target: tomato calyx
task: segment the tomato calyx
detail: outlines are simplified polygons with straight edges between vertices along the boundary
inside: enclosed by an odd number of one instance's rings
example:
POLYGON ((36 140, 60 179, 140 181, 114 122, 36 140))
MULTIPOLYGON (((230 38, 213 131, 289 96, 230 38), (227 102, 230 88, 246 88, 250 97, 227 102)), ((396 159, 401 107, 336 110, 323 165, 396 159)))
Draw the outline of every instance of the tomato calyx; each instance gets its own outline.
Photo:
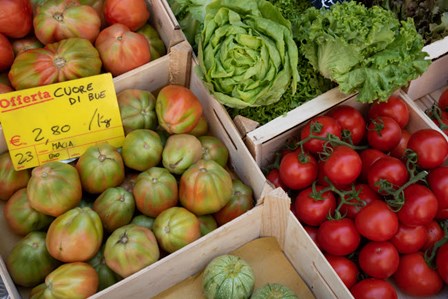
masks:
MULTIPOLYGON (((445 123, 442 114, 444 111, 442 111, 442 110, 438 105, 437 103, 433 103, 433 105, 424 112, 432 119, 435 120, 439 127, 442 131, 448 129, 448 125, 446 124, 445 123)), ((445 112, 448 112, 448 111, 445 111, 445 112)))
POLYGON ((378 119, 371 119, 370 121, 373 126, 373 128, 367 128, 367 130, 374 131, 381 137, 382 135, 381 131, 382 132, 384 128, 384 123, 382 119, 380 118, 376 118, 378 119))
POLYGON ((444 235, 441 239, 434 243, 433 247, 427 249, 424 253, 424 257, 426 262, 430 268, 435 269, 436 269, 436 264, 435 260, 437 255, 438 249, 448 242, 448 219, 440 222, 440 226, 444 232, 444 235))

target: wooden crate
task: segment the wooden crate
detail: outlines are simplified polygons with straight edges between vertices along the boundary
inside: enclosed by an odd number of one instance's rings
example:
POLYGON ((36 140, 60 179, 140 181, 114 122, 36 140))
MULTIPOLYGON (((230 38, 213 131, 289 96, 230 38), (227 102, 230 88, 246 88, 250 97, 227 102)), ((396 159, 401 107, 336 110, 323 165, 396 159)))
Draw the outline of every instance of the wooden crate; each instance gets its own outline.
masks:
MULTIPOLYGON (((150 23, 156 29, 165 45, 168 53, 172 47, 184 41, 185 38, 180 28, 169 7, 167 8, 166 2, 162 0, 146 0, 150 13, 150 23)), ((0 153, 7 151, 7 144, 4 138, 2 127, 0 123, 0 153)), ((130 72, 137 72, 154 64, 157 64, 157 58, 147 64, 137 68, 130 72)), ((127 74, 123 74, 114 78, 114 82, 121 81, 129 75, 127 74)))

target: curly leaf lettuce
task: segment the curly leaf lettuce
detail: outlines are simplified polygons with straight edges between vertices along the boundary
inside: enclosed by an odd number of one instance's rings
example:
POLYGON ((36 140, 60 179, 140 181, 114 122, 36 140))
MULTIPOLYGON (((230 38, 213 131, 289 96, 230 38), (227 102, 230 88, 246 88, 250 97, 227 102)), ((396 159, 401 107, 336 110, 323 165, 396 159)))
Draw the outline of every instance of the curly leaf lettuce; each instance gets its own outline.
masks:
POLYGON ((290 22, 284 18, 278 9, 266 0, 247 0, 243 1, 223 0, 211 2, 206 8, 206 13, 198 47, 198 57, 201 74, 203 81, 219 102, 228 107, 237 108, 253 107, 272 104, 278 101, 290 86, 295 93, 299 75, 297 70, 298 60, 298 49, 293 39, 290 22))
POLYGON ((295 36, 300 43, 300 50, 308 59, 313 67, 325 77, 332 80, 338 84, 341 91, 348 94, 358 92, 358 101, 368 103, 378 100, 386 101, 393 92, 419 76, 428 68, 430 61, 425 59, 427 55, 422 49, 424 45, 422 37, 417 33, 412 19, 400 22, 393 13, 378 6, 367 8, 362 4, 352 1, 333 4, 330 9, 322 10, 310 8, 305 11, 297 25, 295 36))

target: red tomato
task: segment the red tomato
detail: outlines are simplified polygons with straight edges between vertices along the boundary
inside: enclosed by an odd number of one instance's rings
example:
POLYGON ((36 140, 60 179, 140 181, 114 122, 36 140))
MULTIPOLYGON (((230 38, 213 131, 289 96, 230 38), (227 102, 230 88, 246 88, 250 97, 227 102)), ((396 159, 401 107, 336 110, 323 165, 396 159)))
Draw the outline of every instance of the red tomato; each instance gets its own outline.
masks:
POLYGON ((440 166, 445 160, 448 154, 448 143, 442 133, 433 129, 421 129, 417 131, 412 133, 408 142, 408 148, 414 151, 417 155, 417 165, 424 169, 431 169, 440 166))
POLYGON ((347 105, 339 105, 329 111, 328 115, 334 118, 338 121, 341 126, 342 130, 342 139, 347 142, 351 143, 355 145, 359 144, 363 139, 365 135, 366 129, 366 125, 365 120, 363 116, 359 110, 351 106, 347 105))
POLYGON ((429 171, 427 178, 428 183, 430 188, 435 195, 438 201, 438 210, 436 218, 441 219, 448 219, 448 166, 443 166, 441 167, 435 168, 429 171))
POLYGON ((303 226, 305 230, 308 234, 312 240, 316 245, 319 249, 320 248, 318 243, 317 240, 317 234, 318 228, 316 227, 305 225, 303 225, 303 226))
POLYGON ((374 278, 383 279, 389 278, 397 270, 399 262, 399 254, 397 250, 394 245, 390 242, 386 241, 378 242, 370 241, 364 245, 361 249, 359 253, 358 260, 360 268, 368 275, 374 278))
POLYGON ((342 218, 344 219, 331 220, 327 220, 320 225, 318 229, 317 238, 320 248, 330 254, 340 256, 344 256, 353 253, 358 247, 361 241, 361 237, 355 226, 354 221, 348 218, 342 218))
POLYGON ((411 226, 422 225, 426 225, 430 223, 434 218, 437 213, 438 209, 438 204, 437 199, 432 191, 428 188, 420 184, 412 184, 404 189, 404 196, 405 200, 404 204, 398 212, 397 214, 399 219, 401 223, 411 226))
POLYGON ((335 147, 331 153, 326 159, 323 166, 324 173, 334 185, 339 186, 343 186, 348 185, 352 183, 357 179, 361 172, 362 166, 362 162, 360 157, 358 153, 354 150, 347 146, 341 145, 336 147, 335 147))
MULTIPOLYGON (((316 199, 312 197, 314 195, 312 194, 313 188, 309 187, 299 192, 294 202, 295 214, 299 221, 303 222, 305 224, 313 226, 317 226, 326 221, 327 217, 332 214, 336 206, 336 199, 331 191, 324 192, 321 199, 316 199)), ((322 190, 324 187, 318 185, 314 188, 318 191, 322 190)))
POLYGON ((445 283, 448 284, 448 243, 446 243, 443 245, 437 250, 436 261, 437 270, 439 274, 445 283))
POLYGON ((396 233, 398 229, 398 218, 397 216, 384 201, 374 201, 365 207, 356 215, 355 220, 356 228, 361 235, 372 241, 386 241, 392 238, 396 233))
POLYGON ((438 101, 438 105, 442 111, 447 112, 448 112, 448 89, 445 89, 440 96, 438 101))
POLYGON ((396 284, 400 289, 400 290, 409 295, 416 296, 432 296, 438 294, 441 290, 443 286, 443 281, 436 271, 429 267, 425 260, 422 252, 418 252, 401 256, 398 268, 393 277, 396 284))
POLYGON ((388 282, 384 280, 380 279, 371 278, 367 278, 360 281, 351 288, 350 290, 352 294, 355 299, 394 299, 398 298, 397 292, 393 286, 388 282))
POLYGON ((399 143, 401 139, 401 128, 397 122, 393 118, 386 116, 380 116, 370 120, 367 129, 367 140, 369 145, 374 148, 384 152, 388 152, 394 149, 399 143))
POLYGON ((325 254, 325 257, 331 266, 335 271, 339 277, 346 286, 347 288, 351 288, 358 280, 359 271, 358 267, 355 262, 346 257, 342 256, 337 256, 329 254, 325 254))
POLYGON ((282 189, 287 190, 288 187, 281 181, 279 173, 280 173, 279 170, 280 169, 274 168, 267 173, 266 178, 268 180, 273 184, 275 188, 281 187, 282 189))
POLYGON ((21 38, 27 35, 31 31, 32 27, 33 16, 32 12, 32 8, 31 4, 29 0, 2 0, 0 3, 0 32, 11 38, 21 38))
POLYGON ((370 170, 371 165, 380 158, 386 156, 386 154, 379 150, 372 148, 368 148, 366 149, 361 151, 359 154, 361 158, 362 162, 362 169, 361 173, 360 180, 364 182, 367 182, 367 177, 368 173, 370 170))
MULTIPOLYGON (((429 115, 430 117, 437 126, 447 135, 448 135, 448 112, 446 111, 441 111, 440 117, 438 120, 434 115, 430 114, 429 115)), ((448 109, 447 107, 446 109, 448 109)))
MULTIPOLYGON (((340 124, 334 118, 329 116, 321 115, 322 116, 317 116, 308 121, 302 129, 300 136, 301 140, 307 137, 312 133, 312 135, 322 137, 326 137, 329 133, 341 138, 342 129, 340 124)), ((323 146, 326 142, 325 140, 321 140, 313 138, 303 144, 304 148, 307 152, 314 153, 322 152, 323 146)))
POLYGON ((369 186, 374 190, 379 193, 383 195, 387 194, 383 189, 384 182, 387 182, 387 184, 392 186, 392 189, 396 189, 398 188, 408 181, 409 175, 406 166, 402 160, 390 156, 386 156, 381 158, 376 161, 371 165, 367 175, 367 181, 369 186))
POLYGON ((363 208, 370 203, 375 200, 381 200, 381 197, 366 184, 357 184, 354 189, 358 192, 358 196, 361 201, 359 201, 355 198, 348 200, 349 203, 341 205, 340 212, 344 215, 349 218, 354 219, 357 214, 363 208))
POLYGON ((400 96, 396 95, 392 95, 386 102, 374 102, 370 107, 368 113, 368 118, 373 119, 379 116, 387 116, 392 118, 398 123, 401 128, 404 128, 408 123, 410 115, 408 106, 406 102, 400 96))
POLYGON ((4 35, 0 33, 0 72, 5 71, 9 69, 13 62, 15 57, 12 45, 8 39, 4 35))
POLYGON ((427 232, 425 226, 415 226, 411 227, 400 223, 397 233, 394 235, 390 241, 394 244, 399 253, 404 254, 413 253, 419 251, 424 246, 428 239, 427 232))
POLYGON ((308 153, 302 153, 300 149, 286 154, 282 158, 280 164, 279 171, 279 175, 281 180, 285 185, 291 189, 296 190, 303 189, 311 185, 314 180, 316 180, 318 173, 318 167, 316 159, 308 153))
POLYGON ((133 31, 135 31, 142 27, 148 20, 150 16, 150 13, 146 5, 145 0, 105 0, 104 3, 103 10, 106 22, 110 25, 117 23, 123 24, 128 27, 133 31))
POLYGON ((425 250, 432 248, 435 243, 444 237, 445 233, 440 225, 437 221, 432 221, 431 223, 425 226, 426 231, 427 235, 427 240, 425 244, 422 249, 425 250))
POLYGON ((404 159, 405 157, 405 151, 407 148, 407 144, 411 134, 408 130, 402 129, 402 131, 401 138, 399 143, 394 149, 390 151, 390 155, 399 159, 404 159))

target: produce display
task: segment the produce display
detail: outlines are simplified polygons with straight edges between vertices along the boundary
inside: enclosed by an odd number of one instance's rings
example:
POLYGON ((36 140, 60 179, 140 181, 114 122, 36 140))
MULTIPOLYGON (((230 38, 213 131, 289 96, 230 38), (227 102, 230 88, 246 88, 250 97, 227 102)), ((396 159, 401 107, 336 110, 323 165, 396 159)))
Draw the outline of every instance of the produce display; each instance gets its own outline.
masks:
POLYGON ((2 93, 50 84, 95 75, 104 72, 110 72, 115 77, 166 54, 165 46, 158 33, 153 26, 149 8, 145 0, 131 1, 101 0, 56 0, 24 1, 6 0, 0 2, 0 72, 8 76, 3 84, 11 88, 0 89, 2 93))
POLYGON ((394 94, 385 102, 375 102, 371 104, 361 104, 354 101, 340 104, 322 114, 310 118, 276 155, 276 159, 266 170, 266 176, 274 185, 284 188, 292 200, 291 210, 306 230, 346 286, 356 298, 367 292, 381 292, 395 298, 399 292, 407 295, 428 297, 438 295, 448 283, 445 269, 447 264, 445 250, 448 239, 447 207, 448 203, 446 194, 448 143, 443 133, 435 129, 410 127, 410 108, 400 94, 394 94))
POLYGON ((123 146, 118 149, 107 143, 99 143, 90 147, 77 159, 70 162, 52 161, 30 169, 15 171, 8 151, 0 155, 0 176, 1 198, 5 203, 3 210, 4 219, 9 229, 22 238, 4 258, 9 273, 17 286, 29 288, 31 298, 39 298, 44 292, 70 299, 67 294, 78 294, 80 299, 87 297, 131 275, 189 244, 253 208, 255 204, 252 189, 241 181, 229 167, 229 151, 219 138, 209 134, 201 103, 191 90, 183 86, 167 84, 155 94, 148 91, 135 89, 124 90, 120 93, 121 115, 124 120, 129 120, 123 146), (144 114, 150 114, 150 121, 146 121, 144 114), (136 119, 136 111, 140 112, 140 119, 136 119))

